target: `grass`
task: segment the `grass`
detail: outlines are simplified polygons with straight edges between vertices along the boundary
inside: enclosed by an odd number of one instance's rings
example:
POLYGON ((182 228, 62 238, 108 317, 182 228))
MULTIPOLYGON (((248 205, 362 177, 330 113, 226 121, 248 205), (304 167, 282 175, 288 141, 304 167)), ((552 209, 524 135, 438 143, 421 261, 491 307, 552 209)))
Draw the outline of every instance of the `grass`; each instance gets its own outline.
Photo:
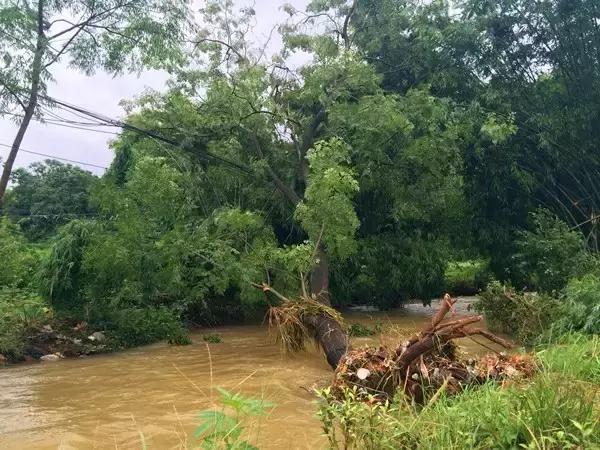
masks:
POLYGON ((541 350, 538 355, 542 365, 542 372, 526 383, 503 386, 491 383, 453 397, 442 395, 420 410, 403 402, 402 398, 388 405, 370 404, 356 401, 357 392, 347 391, 343 400, 335 400, 327 390, 320 393, 323 400, 318 413, 332 448, 363 449, 404 449, 425 448, 434 450, 449 449, 585 449, 600 448, 600 406, 599 363, 600 337, 569 336, 558 345, 541 350))
POLYGON ((600 386, 600 336, 587 336, 580 334, 571 334, 563 337, 555 344, 539 351, 538 356, 544 367, 547 372, 557 373, 567 377, 589 382, 600 386))
POLYGON ((20 359, 23 355, 25 343, 25 334, 28 328, 39 324, 48 320, 51 316, 51 311, 40 297, 34 293, 24 289, 10 288, 2 288, 0 291, 0 353, 9 360, 15 361, 20 359))
POLYGON ((445 285, 445 290, 454 295, 475 295, 480 289, 484 288, 488 280, 488 262, 484 260, 470 260, 468 261, 462 261, 450 262, 447 267, 444 275, 445 285))

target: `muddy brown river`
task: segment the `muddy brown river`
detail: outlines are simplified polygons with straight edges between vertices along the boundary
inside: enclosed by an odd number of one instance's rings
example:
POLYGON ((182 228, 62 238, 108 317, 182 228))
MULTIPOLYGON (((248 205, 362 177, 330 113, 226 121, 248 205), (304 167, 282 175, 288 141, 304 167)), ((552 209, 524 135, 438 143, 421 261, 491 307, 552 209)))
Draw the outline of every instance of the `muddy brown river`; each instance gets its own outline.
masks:
MULTIPOLYGON (((206 344, 202 339, 203 331, 193 335, 193 345, 180 347, 158 344, 124 352, 84 358, 20 365, 0 370, 0 449, 172 449, 198 447, 192 433, 198 424, 197 412, 213 407, 219 395, 213 387, 221 387, 247 395, 264 398, 276 404, 269 415, 251 426, 248 439, 263 449, 305 449, 324 448, 326 443, 315 415, 315 400, 309 389, 314 386, 325 386, 333 375, 323 356, 315 350, 296 355, 284 355, 269 336, 267 328, 258 324, 218 328, 212 331, 222 335, 222 344, 206 344)), ((352 339, 354 347, 383 340, 396 341, 422 327, 435 309, 411 305, 403 309, 390 312, 350 312, 344 315, 349 323, 360 322, 366 324, 382 323, 386 332, 384 337, 352 339)), ((469 352, 482 352, 481 348, 468 339, 460 343, 469 352)), ((464 298, 459 304, 463 310, 472 299, 464 298)))

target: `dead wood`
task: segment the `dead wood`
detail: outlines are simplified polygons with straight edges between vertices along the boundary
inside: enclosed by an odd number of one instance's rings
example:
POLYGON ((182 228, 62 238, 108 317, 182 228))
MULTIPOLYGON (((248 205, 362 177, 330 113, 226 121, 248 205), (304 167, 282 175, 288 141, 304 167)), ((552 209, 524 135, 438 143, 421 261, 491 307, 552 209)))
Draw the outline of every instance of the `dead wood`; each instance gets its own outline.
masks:
POLYGON ((479 360, 462 361, 457 355, 455 340, 460 338, 480 336, 506 349, 512 348, 513 344, 502 338, 480 328, 470 328, 469 326, 483 321, 483 316, 473 316, 444 321, 453 308, 456 301, 446 294, 439 309, 433 317, 429 326, 409 339, 393 350, 383 347, 376 349, 369 348, 356 350, 347 353, 341 360, 336 370, 333 386, 339 392, 346 387, 359 386, 363 392, 381 399, 390 399, 400 389, 410 398, 419 403, 423 402, 428 392, 434 394, 442 387, 450 393, 460 392, 466 385, 481 384, 488 380, 501 380, 523 376, 530 376, 536 371, 536 366, 531 356, 527 355, 508 356, 503 354, 489 355, 479 360))

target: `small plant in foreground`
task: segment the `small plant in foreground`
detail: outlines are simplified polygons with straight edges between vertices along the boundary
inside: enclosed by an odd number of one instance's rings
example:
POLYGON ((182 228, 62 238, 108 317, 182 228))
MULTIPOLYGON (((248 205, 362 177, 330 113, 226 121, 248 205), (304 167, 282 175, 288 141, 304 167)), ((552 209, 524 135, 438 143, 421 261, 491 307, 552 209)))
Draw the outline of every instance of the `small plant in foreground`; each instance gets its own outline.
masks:
POLYGON ((257 449, 242 436, 247 433, 248 423, 251 418, 258 418, 266 415, 268 410, 272 408, 273 404, 262 399, 242 396, 238 393, 233 393, 221 388, 217 388, 220 395, 219 401, 223 408, 221 411, 213 410, 207 410, 200 412, 198 416, 202 421, 193 434, 201 441, 201 448, 209 450, 225 449, 230 450, 253 450, 257 449))

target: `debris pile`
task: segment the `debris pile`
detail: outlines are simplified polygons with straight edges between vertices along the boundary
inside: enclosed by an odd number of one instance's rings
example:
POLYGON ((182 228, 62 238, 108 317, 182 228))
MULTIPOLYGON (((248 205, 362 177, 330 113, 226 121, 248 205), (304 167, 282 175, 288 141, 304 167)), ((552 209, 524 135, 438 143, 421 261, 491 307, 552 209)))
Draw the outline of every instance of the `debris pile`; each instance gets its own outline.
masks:
POLYGON ((444 321, 448 313, 452 311, 456 301, 447 294, 442 301, 442 305, 427 328, 409 339, 396 348, 385 347, 360 349, 349 351, 341 360, 335 372, 333 389, 341 394, 343 388, 360 387, 360 391, 375 399, 384 400, 391 399, 399 389, 417 403, 421 403, 441 389, 450 394, 460 393, 466 386, 478 385, 490 380, 500 381, 531 377, 537 370, 535 361, 531 355, 507 355, 499 352, 479 341, 475 341, 494 352, 479 359, 460 359, 454 339, 466 337, 481 337, 507 349, 514 347, 511 343, 483 329, 470 327, 483 320, 483 316, 473 316, 444 321))

